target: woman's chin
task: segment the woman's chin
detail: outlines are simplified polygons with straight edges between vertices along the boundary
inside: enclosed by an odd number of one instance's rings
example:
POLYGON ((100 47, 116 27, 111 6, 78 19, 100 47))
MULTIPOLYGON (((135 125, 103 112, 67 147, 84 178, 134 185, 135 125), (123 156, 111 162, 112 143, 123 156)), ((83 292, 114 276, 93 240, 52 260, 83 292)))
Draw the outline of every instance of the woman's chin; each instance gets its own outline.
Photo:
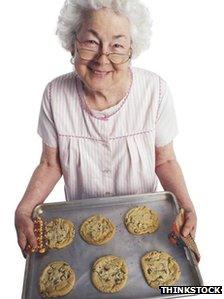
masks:
POLYGON ((107 84, 96 84, 90 83, 89 86, 90 87, 92 91, 99 91, 108 90, 111 85, 107 84))
POLYGON ((88 82, 86 82, 92 90, 95 90, 108 89, 113 83, 111 79, 112 78, 104 77, 100 77, 92 76, 90 75, 88 79, 88 82))

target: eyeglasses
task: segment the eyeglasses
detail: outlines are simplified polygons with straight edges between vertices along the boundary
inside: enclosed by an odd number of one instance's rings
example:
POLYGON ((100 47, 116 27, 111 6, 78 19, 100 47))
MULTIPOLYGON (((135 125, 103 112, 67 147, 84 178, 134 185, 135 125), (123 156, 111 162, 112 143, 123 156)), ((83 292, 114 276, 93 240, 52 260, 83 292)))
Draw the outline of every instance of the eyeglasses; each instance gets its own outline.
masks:
MULTIPOLYGON (((121 64, 125 63, 129 60, 130 60, 132 55, 132 51, 130 47, 129 49, 129 53, 103 53, 98 50, 99 51, 96 51, 84 48, 78 48, 77 46, 77 51, 81 59, 88 61, 95 59, 100 56, 102 55, 106 55, 107 57, 112 63, 117 64, 121 64)), ((76 41, 80 44, 82 44, 82 42, 80 42, 76 37, 76 41)))

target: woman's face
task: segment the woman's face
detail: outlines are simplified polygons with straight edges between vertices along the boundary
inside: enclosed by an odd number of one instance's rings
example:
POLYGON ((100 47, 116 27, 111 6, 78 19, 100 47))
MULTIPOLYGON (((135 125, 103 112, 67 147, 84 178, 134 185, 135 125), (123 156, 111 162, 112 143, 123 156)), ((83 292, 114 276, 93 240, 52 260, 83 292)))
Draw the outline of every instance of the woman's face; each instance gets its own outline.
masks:
POLYGON ((83 25, 77 36, 78 41, 76 41, 75 46, 76 49, 87 49, 98 52, 91 60, 82 60, 76 50, 75 61, 75 68, 82 80, 88 88, 94 91, 98 91, 111 88, 112 85, 117 83, 126 77, 130 61, 120 64, 115 64, 111 62, 107 56, 101 54, 113 53, 126 54, 130 54, 131 41, 130 32, 130 24, 127 18, 123 16, 115 14, 112 10, 105 8, 93 12, 85 18, 83 25))

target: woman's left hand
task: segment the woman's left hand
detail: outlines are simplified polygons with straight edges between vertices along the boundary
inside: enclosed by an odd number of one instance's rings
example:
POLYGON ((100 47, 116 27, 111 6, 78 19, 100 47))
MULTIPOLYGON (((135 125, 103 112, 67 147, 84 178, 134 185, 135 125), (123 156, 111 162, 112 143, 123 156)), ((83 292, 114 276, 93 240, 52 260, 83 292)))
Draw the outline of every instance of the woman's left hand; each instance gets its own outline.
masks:
POLYGON ((192 237, 195 238, 196 229, 197 221, 197 217, 195 212, 194 209, 185 209, 185 215, 184 213, 185 219, 185 221, 182 229, 181 234, 185 237, 190 234, 191 234, 192 237))

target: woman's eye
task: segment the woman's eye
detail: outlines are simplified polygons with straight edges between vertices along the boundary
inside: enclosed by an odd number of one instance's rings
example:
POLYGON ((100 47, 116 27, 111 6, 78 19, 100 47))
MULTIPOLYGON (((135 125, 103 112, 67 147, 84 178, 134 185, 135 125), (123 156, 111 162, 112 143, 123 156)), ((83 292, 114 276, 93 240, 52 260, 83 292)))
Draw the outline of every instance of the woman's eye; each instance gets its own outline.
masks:
POLYGON ((123 48, 123 46, 119 44, 114 44, 114 47, 117 48, 123 48))
POLYGON ((87 40, 86 42, 90 44, 97 44, 97 42, 93 40, 87 40))

